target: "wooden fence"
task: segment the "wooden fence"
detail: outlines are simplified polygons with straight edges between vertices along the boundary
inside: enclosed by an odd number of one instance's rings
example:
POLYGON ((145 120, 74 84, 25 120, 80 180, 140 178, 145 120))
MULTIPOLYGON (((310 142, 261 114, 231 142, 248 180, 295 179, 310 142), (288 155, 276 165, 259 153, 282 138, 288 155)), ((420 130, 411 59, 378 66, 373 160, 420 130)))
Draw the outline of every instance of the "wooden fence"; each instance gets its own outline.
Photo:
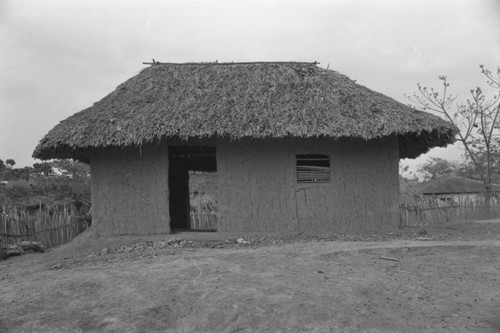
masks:
POLYGON ((217 217, 216 213, 212 212, 202 213, 196 213, 192 211, 190 213, 190 230, 217 231, 217 217))
POLYGON ((33 212, 16 208, 4 208, 0 214, 0 239, 2 243, 9 244, 14 244, 23 241, 36 241, 40 242, 47 248, 53 247, 70 241, 88 227, 89 221, 82 216, 75 215, 75 210, 65 206, 55 210, 40 209, 33 212))
POLYGON ((415 197, 400 204, 400 226, 419 226, 479 220, 496 218, 500 216, 500 202, 496 196, 490 198, 488 203, 484 195, 477 195, 473 196, 453 196, 441 197, 423 196, 415 197))

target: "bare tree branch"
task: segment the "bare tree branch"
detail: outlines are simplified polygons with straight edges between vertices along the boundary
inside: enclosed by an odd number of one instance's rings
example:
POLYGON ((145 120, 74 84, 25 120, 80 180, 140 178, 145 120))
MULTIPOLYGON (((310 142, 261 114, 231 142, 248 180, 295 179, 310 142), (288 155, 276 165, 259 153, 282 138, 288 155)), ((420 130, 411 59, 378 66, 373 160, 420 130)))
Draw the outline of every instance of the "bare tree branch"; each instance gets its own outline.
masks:
POLYGON ((480 176, 488 192, 491 182, 492 166, 494 162, 499 163, 499 140, 495 139, 495 135, 500 135, 500 66, 495 74, 480 64, 481 72, 489 86, 499 91, 489 101, 480 87, 470 90, 471 96, 465 103, 455 104, 457 97, 450 94, 448 90, 450 85, 444 75, 438 77, 442 82, 441 95, 436 89, 417 84, 417 92, 413 93, 411 97, 406 96, 409 100, 425 110, 429 110, 435 112, 452 123, 460 129, 456 139, 463 145, 467 157, 473 164, 476 170, 480 172, 480 176))

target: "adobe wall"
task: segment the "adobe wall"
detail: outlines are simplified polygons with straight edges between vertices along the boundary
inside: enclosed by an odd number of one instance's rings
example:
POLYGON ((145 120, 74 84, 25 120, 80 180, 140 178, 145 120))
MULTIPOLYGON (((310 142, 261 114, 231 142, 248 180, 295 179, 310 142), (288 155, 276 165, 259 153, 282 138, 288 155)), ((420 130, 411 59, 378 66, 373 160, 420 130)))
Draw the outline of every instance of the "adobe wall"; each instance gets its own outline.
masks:
POLYGON ((243 140, 239 141, 219 140, 217 147, 218 196, 220 215, 218 231, 295 231, 299 232, 320 231, 329 231, 334 232, 380 230, 398 226, 399 212, 398 208, 399 190, 398 166, 399 160, 397 137, 376 140, 363 141, 316 139, 243 140), (323 184, 301 184, 296 182, 295 165, 295 154, 325 154, 330 156, 331 170, 331 182, 323 184))
POLYGON ((140 235, 166 233, 170 233, 169 216, 168 185, 168 157, 167 146, 154 149, 143 149, 141 153, 139 149, 117 150, 109 150, 91 153, 90 159, 92 186, 92 222, 98 234, 103 235, 135 234, 140 235))

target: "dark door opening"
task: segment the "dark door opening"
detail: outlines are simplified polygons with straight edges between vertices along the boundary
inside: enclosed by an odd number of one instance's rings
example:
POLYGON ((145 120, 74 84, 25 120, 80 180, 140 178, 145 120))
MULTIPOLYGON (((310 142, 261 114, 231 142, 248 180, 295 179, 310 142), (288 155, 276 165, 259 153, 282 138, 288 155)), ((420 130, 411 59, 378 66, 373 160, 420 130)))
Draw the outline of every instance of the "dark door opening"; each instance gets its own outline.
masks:
POLYGON ((190 171, 209 172, 211 173, 216 172, 216 152, 215 147, 201 146, 169 146, 169 190, 170 226, 172 230, 178 229, 187 230, 193 229, 190 216, 191 209, 190 204, 190 200, 189 177, 190 171))

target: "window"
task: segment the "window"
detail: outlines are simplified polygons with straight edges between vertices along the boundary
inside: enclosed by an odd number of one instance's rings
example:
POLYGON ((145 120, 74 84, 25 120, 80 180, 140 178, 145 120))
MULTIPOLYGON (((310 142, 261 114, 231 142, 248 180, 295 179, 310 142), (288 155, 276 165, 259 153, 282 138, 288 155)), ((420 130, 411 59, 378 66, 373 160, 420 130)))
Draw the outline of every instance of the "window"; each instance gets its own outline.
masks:
POLYGON ((297 183, 330 183, 330 161, 329 156, 325 155, 313 154, 307 154, 303 155, 296 155, 296 165, 297 183))

